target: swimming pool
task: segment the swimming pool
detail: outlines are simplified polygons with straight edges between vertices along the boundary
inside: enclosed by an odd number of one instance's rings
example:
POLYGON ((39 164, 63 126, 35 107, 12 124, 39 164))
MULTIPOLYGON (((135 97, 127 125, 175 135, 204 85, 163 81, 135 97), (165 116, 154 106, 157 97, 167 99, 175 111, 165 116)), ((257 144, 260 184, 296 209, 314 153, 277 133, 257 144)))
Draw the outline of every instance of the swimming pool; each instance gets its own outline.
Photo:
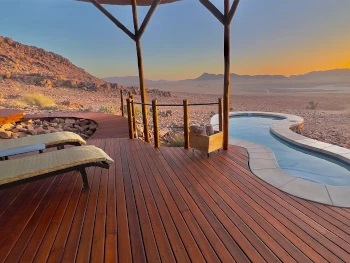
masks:
POLYGON ((271 125, 283 119, 278 117, 247 115, 243 116, 235 116, 230 118, 230 137, 248 141, 260 144, 270 148, 273 152, 280 168, 290 175, 296 177, 322 184, 336 186, 350 186, 350 169, 349 165, 339 160, 339 161, 324 154, 318 153, 295 146, 280 139, 271 133, 270 130, 271 125))

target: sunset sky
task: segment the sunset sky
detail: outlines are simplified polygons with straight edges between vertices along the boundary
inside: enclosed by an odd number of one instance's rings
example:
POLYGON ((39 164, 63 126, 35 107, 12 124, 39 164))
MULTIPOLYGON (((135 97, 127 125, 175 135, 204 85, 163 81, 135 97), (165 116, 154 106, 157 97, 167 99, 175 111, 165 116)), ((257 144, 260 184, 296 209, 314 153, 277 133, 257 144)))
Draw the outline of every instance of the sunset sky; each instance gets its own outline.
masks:
MULTIPOLYGON (((350 0, 318 0, 296 1, 266 0, 242 0, 231 25, 231 71, 240 74, 279 74, 288 75, 305 73, 309 71, 339 68, 350 68, 350 0)), ((0 35, 10 37, 19 42, 40 47, 65 56, 75 64, 100 77, 137 75, 136 51, 134 42, 130 39, 91 4, 68 0, 1 0, 0 19, 0 35)), ((223 26, 196 0, 184 0, 179 2, 158 7, 142 39, 145 73, 146 79, 176 79, 195 78, 204 72, 223 73, 223 26)), ((132 18, 131 7, 112 6, 107 8, 132 31, 132 18)), ((139 8, 139 16, 141 21, 148 8, 139 8)), ((222 10, 224 0, 211 0, 222 10)))

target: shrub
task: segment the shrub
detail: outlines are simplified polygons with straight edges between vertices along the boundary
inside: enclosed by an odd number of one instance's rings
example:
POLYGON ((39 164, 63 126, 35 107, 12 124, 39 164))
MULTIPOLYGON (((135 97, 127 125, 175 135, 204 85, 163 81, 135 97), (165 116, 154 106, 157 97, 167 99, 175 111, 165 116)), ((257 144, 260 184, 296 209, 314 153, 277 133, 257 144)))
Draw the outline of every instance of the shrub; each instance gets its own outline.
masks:
POLYGON ((22 100, 29 105, 42 107, 46 107, 46 108, 55 106, 55 103, 53 99, 42 94, 38 93, 34 93, 32 94, 27 94, 22 97, 22 100))
POLYGON ((2 101, 1 106, 7 108, 19 109, 23 109, 27 107, 27 104, 21 101, 13 100, 4 100, 6 101, 2 101))
POLYGON ((116 106, 117 105, 110 104, 106 104, 108 105, 104 105, 100 106, 98 110, 96 111, 99 112, 109 114, 118 114, 119 112, 116 106))
POLYGON ((6 72, 3 77, 5 79, 10 79, 12 77, 12 73, 10 72, 6 72))
MULTIPOLYGON (((142 116, 142 107, 138 105, 135 105, 135 116, 142 116)), ((124 105, 124 112, 126 116, 128 115, 127 106, 128 105, 124 105)))
POLYGON ((172 140, 166 144, 166 146, 171 147, 183 147, 184 145, 184 138, 183 134, 177 133, 172 136, 172 140))
POLYGON ((318 105, 318 102, 313 101, 309 101, 307 108, 308 109, 316 109, 318 105))

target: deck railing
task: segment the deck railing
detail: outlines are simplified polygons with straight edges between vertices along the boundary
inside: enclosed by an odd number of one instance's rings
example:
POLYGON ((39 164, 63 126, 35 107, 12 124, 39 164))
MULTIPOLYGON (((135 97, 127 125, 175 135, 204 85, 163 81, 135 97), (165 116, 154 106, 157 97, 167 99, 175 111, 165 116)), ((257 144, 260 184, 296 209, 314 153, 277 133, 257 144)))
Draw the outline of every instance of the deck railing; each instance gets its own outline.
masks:
MULTIPOLYGON (((183 104, 158 104, 157 99, 152 100, 152 103, 143 103, 134 101, 134 96, 129 93, 129 96, 126 100, 126 106, 128 119, 129 133, 129 138, 134 140, 136 129, 136 122, 135 105, 144 105, 152 107, 153 126, 154 136, 154 146, 159 149, 160 145, 159 131, 158 112, 158 107, 183 107, 183 115, 184 127, 183 125, 184 133, 184 148, 188 149, 190 147, 189 134, 189 112, 188 108, 194 106, 203 106, 218 105, 219 125, 219 131, 222 131, 223 111, 223 101, 220 97, 217 102, 201 103, 188 103, 187 99, 183 100, 183 104)), ((121 108, 122 116, 125 116, 124 106, 125 108, 124 99, 124 95, 122 90, 121 92, 121 108)))

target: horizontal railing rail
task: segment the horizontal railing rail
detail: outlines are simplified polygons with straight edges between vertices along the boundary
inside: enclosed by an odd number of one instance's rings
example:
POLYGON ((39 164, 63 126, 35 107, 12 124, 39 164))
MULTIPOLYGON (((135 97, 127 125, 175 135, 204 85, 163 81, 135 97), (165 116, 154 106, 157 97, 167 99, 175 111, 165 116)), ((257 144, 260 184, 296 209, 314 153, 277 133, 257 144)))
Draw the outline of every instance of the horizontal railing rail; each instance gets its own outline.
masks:
MULTIPOLYGON (((156 99, 152 100, 152 103, 135 102, 133 94, 129 93, 129 96, 126 100, 126 105, 129 128, 129 135, 130 139, 134 138, 137 131, 136 124, 137 123, 135 111, 135 105, 141 105, 150 106, 152 109, 153 124, 154 138, 154 143, 157 148, 160 146, 159 130, 158 119, 158 107, 183 107, 183 114, 184 126, 176 126, 176 128, 184 128, 184 135, 185 147, 187 150, 190 146, 189 137, 189 119, 188 108, 191 106, 203 106, 218 105, 219 125, 219 130, 222 131, 222 117, 223 113, 222 102, 222 98, 218 98, 218 102, 196 103, 188 103, 187 99, 183 100, 183 104, 158 104, 156 99)), ((122 116, 125 116, 124 107, 124 95, 122 90, 121 93, 121 106, 122 116)), ((147 126, 150 127, 150 125, 147 126)))
MULTIPOLYGON (((213 102, 209 103, 189 103, 188 106, 202 106, 213 105, 217 105, 220 103, 216 102, 213 102)), ((157 104, 158 107, 162 106, 173 107, 183 107, 183 104, 157 104)), ((148 103, 134 102, 136 101, 132 102, 136 105, 141 105, 152 106, 152 104, 148 103)))

